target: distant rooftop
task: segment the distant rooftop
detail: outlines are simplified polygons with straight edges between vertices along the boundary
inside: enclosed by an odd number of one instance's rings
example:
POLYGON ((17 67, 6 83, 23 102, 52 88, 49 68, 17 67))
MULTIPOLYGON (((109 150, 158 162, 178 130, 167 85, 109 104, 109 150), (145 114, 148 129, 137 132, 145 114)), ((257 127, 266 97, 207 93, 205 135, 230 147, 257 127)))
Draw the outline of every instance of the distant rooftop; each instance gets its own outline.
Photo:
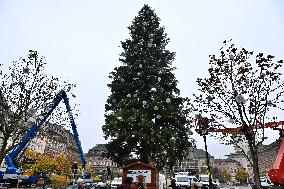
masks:
MULTIPOLYGON (((202 149, 195 149, 191 152, 190 153, 188 157, 192 159, 195 159, 206 158, 206 152, 202 149)), ((214 156, 213 156, 209 154, 208 153, 209 158, 214 158, 214 156)))
MULTIPOLYGON (((97 155, 101 155, 102 152, 106 151, 106 147, 105 145, 107 144, 98 144, 92 148, 88 150, 87 156, 97 155)), ((190 151, 188 158, 195 159, 206 158, 206 152, 202 149, 194 149, 191 153, 190 151)), ((209 154, 208 153, 209 158, 214 158, 214 156, 213 156, 209 154)))
POLYGON ((88 153, 86 154, 87 156, 96 155, 101 155, 102 153, 102 152, 106 151, 106 147, 105 144, 97 144, 96 146, 88 150, 88 153))
POLYGON ((228 158, 226 159, 214 159, 214 163, 240 163, 238 161, 228 158))
POLYGON ((271 143, 272 144, 265 145, 261 145, 259 148, 259 152, 263 152, 264 151, 270 150, 270 149, 275 147, 280 148, 281 140, 282 139, 277 139, 277 140, 271 143))
POLYGON ((229 155, 225 155, 225 156, 232 157, 241 156, 245 156, 241 153, 230 153, 229 155))

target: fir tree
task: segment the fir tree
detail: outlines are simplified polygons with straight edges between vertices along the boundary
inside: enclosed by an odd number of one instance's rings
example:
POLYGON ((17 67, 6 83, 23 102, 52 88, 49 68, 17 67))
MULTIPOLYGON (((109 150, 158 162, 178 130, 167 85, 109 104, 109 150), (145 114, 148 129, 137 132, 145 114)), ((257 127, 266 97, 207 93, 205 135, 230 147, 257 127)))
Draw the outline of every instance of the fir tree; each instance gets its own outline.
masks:
POLYGON ((165 49, 166 45, 169 43, 169 39, 164 32, 164 27, 159 26, 160 20, 152 9, 147 5, 143 6, 129 28, 131 38, 121 43, 123 50, 120 60, 123 64, 110 73, 109 77, 112 81, 108 86, 111 90, 111 94, 108 98, 105 107, 105 124, 103 128, 105 139, 110 139, 110 141, 106 146, 108 151, 106 156, 121 165, 123 165, 129 162, 138 161, 156 164, 159 169, 167 165, 171 167, 177 162, 182 160, 188 152, 194 145, 193 141, 189 136, 191 133, 187 116, 189 112, 188 103, 188 99, 180 97, 180 91, 177 87, 177 81, 173 72, 172 62, 176 54, 165 49))

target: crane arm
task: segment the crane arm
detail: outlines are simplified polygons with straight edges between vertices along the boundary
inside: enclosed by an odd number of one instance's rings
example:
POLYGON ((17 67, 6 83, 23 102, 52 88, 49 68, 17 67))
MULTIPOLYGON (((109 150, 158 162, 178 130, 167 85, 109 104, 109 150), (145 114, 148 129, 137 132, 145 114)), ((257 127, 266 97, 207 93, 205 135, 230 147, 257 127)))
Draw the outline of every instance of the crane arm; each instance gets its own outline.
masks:
MULTIPOLYGON (((279 148, 277 156, 272 169, 270 170, 268 174, 271 180, 274 185, 279 185, 284 186, 284 138, 282 138, 281 141, 280 148, 279 148)), ((274 130, 284 131, 283 127, 284 125, 284 121, 279 121, 277 122, 269 122, 264 124, 264 125, 259 122, 258 121, 256 125, 251 125, 249 128, 250 131, 261 128, 270 128, 274 130)), ((210 128, 206 131, 209 132, 217 132, 233 134, 242 134, 243 125, 239 127, 235 128, 230 128, 218 129, 210 128)), ((197 132, 201 132, 201 129, 197 129, 197 132)))
POLYGON ((6 171, 4 172, 7 174, 20 174, 21 172, 13 162, 18 156, 26 147, 30 141, 30 140, 34 138, 39 130, 53 111, 59 104, 62 99, 63 99, 65 104, 72 128, 73 134, 74 132, 74 137, 78 153, 82 162, 82 169, 86 168, 85 167, 86 162, 83 153, 77 130, 77 128, 72 114, 71 109, 69 102, 69 100, 65 91, 61 90, 55 97, 52 102, 48 105, 41 115, 37 118, 36 122, 32 124, 32 127, 28 129, 22 138, 19 144, 12 149, 11 152, 6 155, 5 159, 7 167, 6 171))
MULTIPOLYGON (((252 130, 262 128, 270 128, 274 130, 284 131, 283 127, 284 125, 284 121, 281 121, 277 122, 270 122, 263 124, 265 125, 259 124, 253 125, 249 127, 249 130, 252 130), (280 129, 279 126, 282 126, 280 129)), ((243 125, 235 128, 224 128, 220 129, 210 128, 206 130, 209 132, 216 132, 232 134, 242 134, 243 125)), ((201 132, 202 129, 196 129, 197 132, 201 132)))
POLYGON ((60 91, 53 100, 51 104, 47 107, 41 116, 39 116, 35 123, 33 123, 31 128, 28 129, 22 138, 19 144, 12 149, 10 153, 8 153, 5 157, 7 168, 6 172, 9 173, 20 173, 20 170, 14 165, 13 161, 21 152, 26 146, 32 138, 34 138, 38 131, 49 116, 52 112, 57 106, 60 102, 61 100, 61 96, 63 92, 64 91, 60 91))
POLYGON ((79 139, 79 135, 78 134, 76 125, 74 119, 69 102, 69 100, 65 92, 64 93, 63 95, 62 93, 62 97, 64 101, 68 115, 72 129, 77 150, 78 154, 79 154, 82 165, 82 170, 86 169, 85 168, 86 161, 84 157, 83 151, 81 145, 81 143, 79 139))

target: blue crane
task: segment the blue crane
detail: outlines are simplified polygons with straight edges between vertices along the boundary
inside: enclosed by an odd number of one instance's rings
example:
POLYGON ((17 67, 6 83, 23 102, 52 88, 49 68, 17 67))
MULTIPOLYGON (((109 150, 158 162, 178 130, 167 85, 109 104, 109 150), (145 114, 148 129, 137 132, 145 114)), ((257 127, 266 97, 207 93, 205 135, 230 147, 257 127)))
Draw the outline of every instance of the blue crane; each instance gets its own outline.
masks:
POLYGON ((58 106, 62 99, 63 99, 64 103, 66 107, 66 111, 68 114, 74 137, 78 154, 79 154, 82 165, 82 173, 84 177, 84 172, 86 161, 84 157, 83 152, 79 138, 76 125, 74 121, 74 120, 69 102, 69 100, 65 91, 61 90, 56 96, 51 103, 47 105, 47 106, 43 112, 36 120, 37 121, 32 124, 32 127, 28 129, 17 146, 14 147, 5 157, 6 166, 6 170, 4 171, 0 171, 0 182, 5 182, 7 181, 11 182, 15 181, 15 179, 23 178, 25 177, 21 177, 21 170, 15 165, 15 161, 18 156, 26 150, 27 146, 31 139, 35 137, 37 133, 56 107, 58 106))

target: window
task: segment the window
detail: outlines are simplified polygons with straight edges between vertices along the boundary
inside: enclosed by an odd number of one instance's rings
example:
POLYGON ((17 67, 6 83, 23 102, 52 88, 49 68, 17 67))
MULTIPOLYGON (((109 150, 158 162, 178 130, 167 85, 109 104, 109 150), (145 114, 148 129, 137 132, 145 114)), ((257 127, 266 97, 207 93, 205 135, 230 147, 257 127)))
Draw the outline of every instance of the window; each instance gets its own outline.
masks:
POLYGON ((208 182, 209 180, 209 175, 208 177, 206 176, 203 177, 202 178, 201 176, 200 181, 204 182, 208 182))
POLYGON ((188 177, 177 177, 176 180, 178 182, 188 182, 188 177))

